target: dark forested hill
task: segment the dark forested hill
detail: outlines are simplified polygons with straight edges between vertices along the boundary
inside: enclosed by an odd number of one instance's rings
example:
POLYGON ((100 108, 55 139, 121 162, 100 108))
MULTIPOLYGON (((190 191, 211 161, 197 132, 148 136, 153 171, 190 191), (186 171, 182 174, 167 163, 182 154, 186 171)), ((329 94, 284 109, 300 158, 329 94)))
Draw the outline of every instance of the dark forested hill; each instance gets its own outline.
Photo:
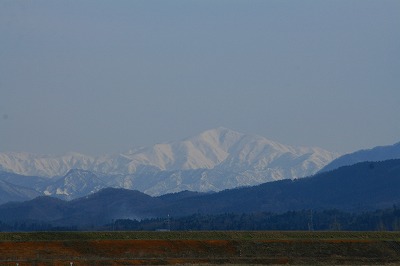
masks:
POLYGON ((168 211, 174 215, 187 215, 193 213, 215 213, 234 212, 239 213, 264 211, 273 212, 282 212, 290 210, 313 209, 325 209, 334 208, 351 211, 358 211, 385 208, 400 203, 400 160, 390 160, 383 162, 366 162, 340 168, 336 170, 297 180, 286 180, 263 184, 258 186, 224 191, 214 194, 189 198, 173 203, 168 211))

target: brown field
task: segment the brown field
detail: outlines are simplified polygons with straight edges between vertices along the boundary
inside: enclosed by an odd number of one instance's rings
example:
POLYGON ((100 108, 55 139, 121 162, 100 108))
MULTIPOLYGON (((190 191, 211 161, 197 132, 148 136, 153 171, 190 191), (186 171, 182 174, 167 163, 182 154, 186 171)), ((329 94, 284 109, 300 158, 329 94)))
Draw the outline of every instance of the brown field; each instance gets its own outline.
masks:
POLYGON ((226 264, 247 265, 251 264, 276 265, 367 265, 400 264, 400 233, 382 232, 81 232, 64 232, 62 233, 0 233, 0 265, 72 265, 106 265, 183 265, 198 264, 207 265, 226 264))

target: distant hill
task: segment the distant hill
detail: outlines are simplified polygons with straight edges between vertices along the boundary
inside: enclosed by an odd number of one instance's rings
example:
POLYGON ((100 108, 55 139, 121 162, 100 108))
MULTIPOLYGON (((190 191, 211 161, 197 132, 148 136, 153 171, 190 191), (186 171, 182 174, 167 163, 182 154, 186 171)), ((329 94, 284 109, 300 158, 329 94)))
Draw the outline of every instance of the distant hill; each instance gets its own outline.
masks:
POLYGON ((5 203, 11 201, 23 201, 32 199, 41 195, 40 188, 41 184, 46 182, 45 178, 29 176, 25 176, 6 172, 0 171, 0 204, 5 203))
POLYGON ((117 217, 133 219, 138 219, 149 216, 148 210, 156 206, 162 206, 162 202, 157 199, 140 192, 131 190, 107 188, 96 193, 73 201, 67 201, 47 196, 41 196, 32 200, 23 202, 13 202, 4 204, 0 206, 0 221, 4 222, 25 221, 37 221, 50 222, 56 225, 90 225, 99 226, 117 217))
POLYGON ((56 225, 65 226, 77 225, 82 226, 93 226, 108 223, 114 219, 136 219, 171 216, 176 217, 198 214, 273 212, 279 213, 294 210, 300 210, 311 209, 315 210, 334 209, 356 212, 387 208, 400 203, 400 160, 389 160, 382 162, 365 162, 316 175, 311 177, 295 180, 286 180, 267 183, 252 187, 239 188, 208 194, 185 192, 157 197, 152 197, 138 191, 108 188, 88 196, 67 202, 47 197, 41 197, 37 199, 20 203, 8 203, 0 206, 0 221, 12 222, 25 220, 50 222, 56 225))
POLYGON ((319 173, 333 170, 338 168, 342 166, 352 165, 360 162, 369 161, 383 161, 393 159, 400 159, 400 142, 393 145, 383 146, 379 146, 371 149, 356 151, 356 152, 344 155, 334 160, 319 171, 319 173))

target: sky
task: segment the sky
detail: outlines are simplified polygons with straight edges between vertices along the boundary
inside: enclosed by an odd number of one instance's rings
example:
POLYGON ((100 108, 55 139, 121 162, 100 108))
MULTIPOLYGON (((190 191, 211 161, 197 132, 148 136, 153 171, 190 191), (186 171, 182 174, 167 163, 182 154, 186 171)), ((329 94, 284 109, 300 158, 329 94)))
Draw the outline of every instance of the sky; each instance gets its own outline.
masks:
POLYGON ((0 0, 0 152, 23 151, 44 154, 61 154, 72 151, 92 155, 122 152, 135 147, 180 140, 212 128, 223 126, 239 132, 258 135, 292 146, 314 146, 341 153, 400 142, 400 0, 305 0, 301 1, 269 0, 84 0, 80 1, 40 0, 0 0))

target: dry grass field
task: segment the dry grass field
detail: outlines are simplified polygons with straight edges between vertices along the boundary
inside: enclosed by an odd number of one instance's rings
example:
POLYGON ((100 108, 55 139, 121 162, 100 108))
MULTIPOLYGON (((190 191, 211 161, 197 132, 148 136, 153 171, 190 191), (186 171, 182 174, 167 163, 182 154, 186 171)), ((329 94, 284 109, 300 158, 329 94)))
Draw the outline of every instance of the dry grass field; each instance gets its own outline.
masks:
POLYGON ((400 233, 394 232, 248 232, 218 232, 47 232, 25 233, 0 233, 0 265, 71 265, 188 265, 192 264, 203 265, 258 265, 355 265, 393 265, 400 264, 400 233))

